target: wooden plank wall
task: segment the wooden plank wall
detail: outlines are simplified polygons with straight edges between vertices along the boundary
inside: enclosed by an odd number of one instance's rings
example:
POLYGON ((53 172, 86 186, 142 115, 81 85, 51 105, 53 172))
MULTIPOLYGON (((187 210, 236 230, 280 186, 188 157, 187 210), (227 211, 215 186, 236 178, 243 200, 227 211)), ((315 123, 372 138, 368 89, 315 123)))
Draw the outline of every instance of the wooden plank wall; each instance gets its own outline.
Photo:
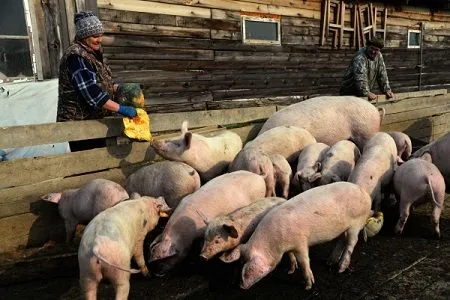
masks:
MULTIPOLYGON (((104 22, 107 34, 105 40, 105 52, 116 77, 121 81, 138 82, 144 84, 147 108, 152 112, 199 110, 220 107, 223 102, 226 107, 243 104, 226 101, 235 99, 297 95, 306 97, 321 94, 337 94, 342 76, 355 51, 348 46, 338 49, 332 49, 330 40, 324 47, 319 47, 321 16, 321 0, 293 1, 249 0, 244 1, 222 0, 189 1, 181 0, 151 1, 126 0, 97 0, 100 18, 104 22), (243 45, 241 34, 241 11, 277 14, 281 15, 281 46, 243 45)), ((408 29, 418 29, 421 21, 425 24, 423 59, 422 89, 448 88, 450 81, 449 63, 446 56, 450 42, 450 13, 430 13, 429 9, 399 6, 388 6, 387 38, 386 47, 383 51, 392 87, 395 92, 418 91, 420 58, 418 49, 406 49, 408 29)))
MULTIPOLYGON (((106 147, 54 156, 21 159, 0 162, 0 253, 12 251, 20 247, 38 247, 50 240, 63 241, 65 234, 62 221, 58 214, 56 205, 39 200, 41 196, 47 193, 78 187, 95 178, 104 178, 123 183, 126 176, 141 166, 160 160, 146 142, 124 143, 114 146, 112 142, 106 147)), ((399 94, 396 103, 382 99, 375 105, 385 107, 386 113, 382 127, 384 131, 404 131, 414 139, 429 142, 441 136, 449 130, 450 110, 450 96, 445 89, 429 91, 399 94)), ((203 134, 216 134, 222 130, 218 125, 229 128, 239 134, 245 143, 256 135, 264 120, 283 107, 281 100, 279 105, 245 108, 173 113, 164 113, 150 114, 153 135, 159 139, 179 134, 179 128, 183 120, 188 120, 191 128, 203 134)), ((79 121, 0 128, 0 149, 87 139, 102 137, 114 138, 122 136, 123 128, 122 118, 110 118, 101 120, 79 121)), ((297 103, 299 99, 294 97, 290 100, 297 103)))

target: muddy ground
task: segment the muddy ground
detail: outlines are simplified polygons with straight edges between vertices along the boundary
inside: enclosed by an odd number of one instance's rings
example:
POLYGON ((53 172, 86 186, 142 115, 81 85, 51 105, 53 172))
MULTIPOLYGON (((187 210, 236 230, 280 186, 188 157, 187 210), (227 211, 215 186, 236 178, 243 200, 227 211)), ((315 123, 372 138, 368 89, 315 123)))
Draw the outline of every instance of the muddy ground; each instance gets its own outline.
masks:
MULTIPOLYGON (((203 262, 196 258, 195 252, 181 265, 164 277, 152 276, 145 278, 140 275, 132 275, 130 299, 278 299, 282 297, 289 299, 450 299, 450 198, 447 198, 446 208, 441 219, 441 230, 444 236, 440 241, 433 238, 429 216, 431 207, 427 206, 411 214, 402 237, 395 237, 392 232, 397 216, 395 207, 385 213, 385 223, 381 232, 364 243, 361 238, 352 256, 351 269, 340 275, 326 265, 326 260, 333 246, 332 242, 316 246, 310 249, 311 265, 316 282, 312 290, 305 292, 303 278, 300 270, 292 275, 287 275, 288 263, 284 259, 276 270, 249 290, 240 290, 239 285, 239 263, 227 265, 218 261, 203 262)), ((61 251, 62 244, 43 249, 24 250, 24 253, 34 251, 32 255, 28 253, 25 262, 12 264, 4 263, 0 271, 0 299, 82 299, 78 283, 76 248, 62 249, 65 255, 55 255, 61 251)), ((115 294, 111 285, 103 283, 99 290, 99 299, 113 299, 115 294)))

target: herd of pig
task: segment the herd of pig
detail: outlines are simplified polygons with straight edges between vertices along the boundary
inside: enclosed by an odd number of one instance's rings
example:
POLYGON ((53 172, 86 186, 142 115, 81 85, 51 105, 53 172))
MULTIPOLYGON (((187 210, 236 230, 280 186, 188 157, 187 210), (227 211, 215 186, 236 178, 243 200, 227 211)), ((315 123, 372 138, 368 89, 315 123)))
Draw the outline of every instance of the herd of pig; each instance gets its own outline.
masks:
POLYGON ((272 271, 286 254, 290 261, 290 274, 298 268, 303 272, 307 289, 311 288, 315 280, 310 266, 308 247, 336 239, 336 245, 328 260, 329 265, 337 265, 339 273, 347 269, 360 232, 367 238, 366 221, 380 211, 382 199, 390 199, 391 193, 399 201, 400 213, 395 232, 401 234, 412 206, 428 201, 433 206, 432 219, 435 234, 440 238, 439 217, 444 205, 445 187, 450 177, 450 162, 447 158, 450 150, 450 133, 412 154, 411 138, 400 132, 379 132, 384 112, 363 99, 347 96, 314 98, 288 106, 272 115, 265 123, 256 138, 244 145, 237 134, 226 130, 216 136, 208 137, 190 132, 185 121, 181 126, 181 136, 173 139, 153 141, 151 148, 166 160, 143 167, 128 177, 124 187, 104 179, 96 179, 80 188, 46 195, 42 199, 58 203, 59 212, 65 221, 68 242, 72 241, 77 224, 87 224, 79 246, 78 256, 81 285, 86 299, 96 299, 98 283, 103 279, 111 280, 116 292, 116 299, 126 299, 128 295, 130 274, 140 272, 145 275, 149 274, 144 257, 144 251, 150 250, 149 263, 157 264, 159 270, 168 271, 187 256, 195 241, 203 241, 200 257, 208 260, 217 255, 223 262, 232 262, 240 259, 242 263, 241 287, 247 289, 272 271), (144 250, 144 241, 147 233, 154 229, 160 218, 170 216, 161 234, 155 238, 148 249, 144 250), (131 269, 130 262, 133 256, 140 270, 131 269))

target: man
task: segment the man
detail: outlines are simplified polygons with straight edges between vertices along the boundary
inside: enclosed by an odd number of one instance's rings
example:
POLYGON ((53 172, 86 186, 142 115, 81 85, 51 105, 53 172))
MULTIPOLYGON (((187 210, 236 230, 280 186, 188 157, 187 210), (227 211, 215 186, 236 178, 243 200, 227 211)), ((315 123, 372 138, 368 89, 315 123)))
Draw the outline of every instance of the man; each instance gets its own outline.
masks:
POLYGON ((340 91, 341 95, 367 96, 370 101, 377 100, 377 95, 371 91, 377 81, 380 90, 389 98, 393 98, 394 95, 390 87, 385 65, 382 55, 380 51, 384 46, 384 42, 376 37, 367 42, 366 47, 359 50, 353 58, 343 78, 340 91))
POLYGON ((116 112, 122 115, 130 117, 134 117, 137 113, 135 108, 131 106, 125 106, 113 101, 114 93, 118 90, 119 86, 113 82, 110 67, 103 61, 102 43, 104 30, 101 21, 91 12, 88 11, 76 13, 74 19, 76 34, 75 40, 65 51, 60 63, 58 108, 57 111, 57 121, 82 120, 102 118, 112 112, 116 112))

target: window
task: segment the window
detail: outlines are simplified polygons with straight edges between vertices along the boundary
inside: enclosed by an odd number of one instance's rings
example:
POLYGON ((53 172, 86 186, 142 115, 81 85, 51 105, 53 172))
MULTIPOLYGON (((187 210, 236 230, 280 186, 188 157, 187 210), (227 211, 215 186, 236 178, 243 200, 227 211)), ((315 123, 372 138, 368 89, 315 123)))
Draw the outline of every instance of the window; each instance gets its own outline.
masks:
POLYGON ((29 28, 26 19, 26 1, 8 0, 3 0, 2 7, 4 8, 0 14, 0 81, 9 78, 34 77, 34 72, 32 64, 32 57, 30 49, 30 37, 29 28))
POLYGON ((280 33, 280 19, 275 17, 275 18, 258 17, 250 16, 242 16, 242 30, 243 42, 246 44, 281 44, 280 33))
POLYGON ((408 30, 408 48, 420 48, 421 42, 421 31, 419 30, 408 30))

